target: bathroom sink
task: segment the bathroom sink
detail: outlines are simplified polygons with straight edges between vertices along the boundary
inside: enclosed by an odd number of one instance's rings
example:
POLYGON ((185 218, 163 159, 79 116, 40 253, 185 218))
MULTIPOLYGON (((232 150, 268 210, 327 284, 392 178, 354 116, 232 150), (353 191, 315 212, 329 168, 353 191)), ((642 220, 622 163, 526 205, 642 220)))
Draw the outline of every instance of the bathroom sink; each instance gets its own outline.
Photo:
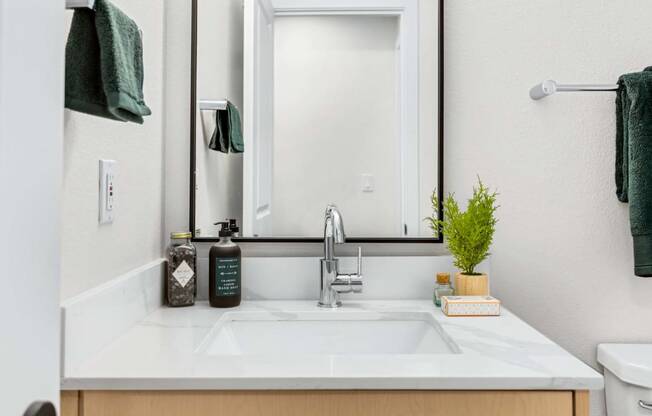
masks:
POLYGON ((201 343, 196 353, 211 355, 297 355, 301 354, 334 355, 422 354, 443 354, 460 353, 459 349, 443 331, 436 321, 430 314, 423 312, 378 313, 374 312, 344 312, 327 310, 312 312, 231 312, 224 314, 201 343))

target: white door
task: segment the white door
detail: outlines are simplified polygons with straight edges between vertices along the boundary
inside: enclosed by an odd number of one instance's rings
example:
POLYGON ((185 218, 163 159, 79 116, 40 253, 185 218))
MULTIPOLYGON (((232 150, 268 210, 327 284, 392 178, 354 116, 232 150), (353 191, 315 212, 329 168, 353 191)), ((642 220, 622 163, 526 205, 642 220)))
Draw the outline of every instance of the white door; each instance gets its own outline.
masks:
POLYGON ((243 159, 243 235, 267 237, 272 235, 273 150, 274 58, 274 11, 270 0, 245 0, 244 19, 244 64, 243 129, 245 148, 243 159))
POLYGON ((57 408, 59 401, 60 334, 59 327, 59 232, 63 137, 65 6, 64 0, 0 0, 0 233, 0 329, 0 416, 22 416, 33 401, 52 402, 57 408))

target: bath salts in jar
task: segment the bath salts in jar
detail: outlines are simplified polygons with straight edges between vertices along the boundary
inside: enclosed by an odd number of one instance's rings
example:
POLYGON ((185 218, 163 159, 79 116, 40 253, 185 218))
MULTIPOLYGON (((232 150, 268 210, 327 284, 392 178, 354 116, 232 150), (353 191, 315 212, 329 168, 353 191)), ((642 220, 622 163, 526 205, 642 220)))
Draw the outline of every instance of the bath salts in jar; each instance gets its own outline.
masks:
POLYGON ((188 232, 176 232, 171 234, 171 240, 167 252, 168 267, 167 268, 166 285, 167 299, 168 305, 173 307, 193 305, 195 301, 197 284, 196 249, 191 241, 192 234, 188 232))

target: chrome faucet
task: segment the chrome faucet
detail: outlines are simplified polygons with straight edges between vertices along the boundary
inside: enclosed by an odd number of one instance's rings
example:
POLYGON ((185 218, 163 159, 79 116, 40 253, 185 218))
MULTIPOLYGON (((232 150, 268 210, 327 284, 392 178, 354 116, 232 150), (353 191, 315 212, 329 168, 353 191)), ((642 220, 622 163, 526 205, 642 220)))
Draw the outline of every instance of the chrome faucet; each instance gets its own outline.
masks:
POLYGON ((336 244, 343 244, 345 241, 345 235, 342 218, 341 214, 335 205, 331 204, 326 208, 324 231, 324 258, 320 260, 321 266, 320 297, 318 304, 319 307, 330 308, 335 308, 341 306, 341 302, 339 298, 339 293, 360 293, 362 290, 362 276, 361 267, 362 257, 361 248, 358 246, 358 252, 357 273, 343 274, 339 273, 339 259, 335 258, 334 248, 336 244))

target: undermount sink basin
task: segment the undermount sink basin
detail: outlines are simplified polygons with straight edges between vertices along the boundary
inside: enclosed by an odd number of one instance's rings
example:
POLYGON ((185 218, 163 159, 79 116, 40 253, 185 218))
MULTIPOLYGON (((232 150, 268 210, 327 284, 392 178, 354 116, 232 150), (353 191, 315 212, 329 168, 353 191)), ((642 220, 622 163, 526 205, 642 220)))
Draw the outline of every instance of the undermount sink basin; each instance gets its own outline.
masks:
POLYGON ((327 310, 312 312, 227 312, 214 326, 195 352, 207 355, 293 355, 302 354, 335 355, 415 354, 443 354, 460 353, 459 349, 443 331, 436 321, 430 314, 423 312, 386 312, 382 313, 368 312, 344 312, 327 310))

